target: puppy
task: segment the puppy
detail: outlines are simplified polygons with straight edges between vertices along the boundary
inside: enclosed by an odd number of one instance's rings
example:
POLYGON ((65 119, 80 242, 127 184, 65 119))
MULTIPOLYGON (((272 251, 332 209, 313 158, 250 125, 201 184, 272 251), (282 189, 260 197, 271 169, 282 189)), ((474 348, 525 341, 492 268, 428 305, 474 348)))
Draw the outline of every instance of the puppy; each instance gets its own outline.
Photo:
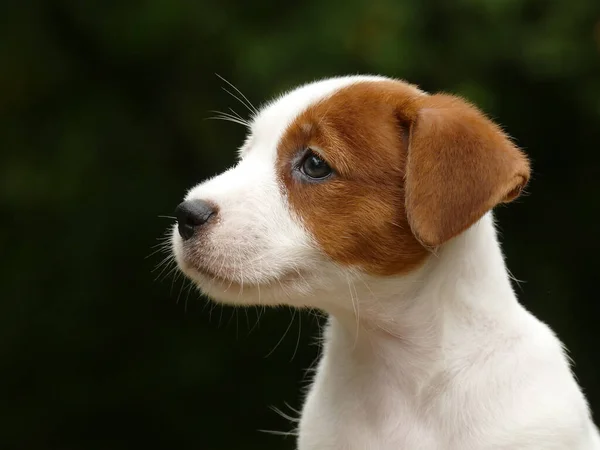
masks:
POLYGON ((357 449, 402 450, 600 450, 600 440, 586 401, 573 375, 561 343, 551 330, 517 303, 494 228, 492 208, 516 199, 531 177, 528 160, 488 118, 472 105, 455 96, 426 93, 402 81, 372 76, 353 76, 318 81, 293 90, 267 104, 252 119, 235 167, 193 188, 176 210, 178 223, 172 234, 173 252, 181 270, 215 301, 239 305, 287 305, 316 308, 329 313, 322 357, 302 411, 298 443, 299 450, 357 449))

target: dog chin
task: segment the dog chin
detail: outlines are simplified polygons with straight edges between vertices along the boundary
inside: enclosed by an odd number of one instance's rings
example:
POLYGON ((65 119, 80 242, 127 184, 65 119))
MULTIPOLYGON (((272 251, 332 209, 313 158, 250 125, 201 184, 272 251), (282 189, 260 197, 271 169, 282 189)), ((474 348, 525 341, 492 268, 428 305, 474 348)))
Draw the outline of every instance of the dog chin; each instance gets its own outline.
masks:
POLYGON ((311 290, 308 280, 309 274, 304 274, 300 272, 291 271, 279 276, 259 282, 254 282, 250 280, 238 281, 237 279, 214 275, 204 268, 199 268, 177 258, 177 262, 180 269, 199 289, 202 293, 213 300, 221 303, 237 305, 280 305, 284 304, 301 306, 303 298, 309 295, 311 290))
POLYGON ((179 269, 188 279, 192 281, 203 294, 215 301, 222 303, 238 305, 280 305, 305 306, 308 297, 314 294, 320 278, 313 270, 294 268, 278 271, 271 276, 248 273, 227 273, 221 268, 211 269, 202 265, 198 261, 190 260, 178 235, 174 233, 172 239, 172 249, 173 255, 179 269))

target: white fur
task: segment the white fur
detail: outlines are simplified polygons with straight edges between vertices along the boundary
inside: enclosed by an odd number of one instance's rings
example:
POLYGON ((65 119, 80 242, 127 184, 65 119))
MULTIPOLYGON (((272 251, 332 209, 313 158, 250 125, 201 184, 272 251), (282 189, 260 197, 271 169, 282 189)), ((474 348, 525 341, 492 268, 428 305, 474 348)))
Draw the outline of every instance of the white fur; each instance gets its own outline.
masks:
POLYGON ((342 268, 328 260, 287 204, 283 187, 278 184, 275 171, 276 145, 290 122, 304 109, 350 83, 362 80, 382 80, 378 77, 343 77, 310 84, 284 95, 266 106, 255 118, 236 167, 191 189, 186 198, 210 200, 219 206, 219 221, 211 227, 200 258, 173 233, 173 249, 181 269, 214 299, 239 304, 287 304, 320 308, 331 315, 324 338, 324 351, 301 416, 298 445, 300 450, 358 449, 402 450, 599 450, 600 436, 590 417, 587 403, 573 376, 561 344, 551 330, 519 305, 511 285, 490 213, 464 233, 440 248, 421 268, 407 276, 376 278, 362 273, 356 268, 342 268), (220 281, 199 273, 193 266, 199 260, 228 281, 220 281))

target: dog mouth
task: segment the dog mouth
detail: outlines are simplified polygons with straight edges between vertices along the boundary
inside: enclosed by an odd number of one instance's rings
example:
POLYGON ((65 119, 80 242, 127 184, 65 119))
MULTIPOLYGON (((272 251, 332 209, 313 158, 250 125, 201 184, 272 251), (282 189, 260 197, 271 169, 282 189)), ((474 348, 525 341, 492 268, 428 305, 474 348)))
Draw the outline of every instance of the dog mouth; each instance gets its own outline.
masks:
POLYGON ((242 279, 238 283, 237 277, 228 274, 220 273, 216 273, 208 268, 203 266, 194 266, 193 270, 203 277, 210 280, 213 284, 228 285, 242 285, 242 279))
POLYGON ((307 264, 273 268, 256 263, 258 259, 255 254, 248 257, 241 254, 235 255, 209 251, 210 247, 201 252, 194 246, 187 245, 179 240, 175 233, 173 241, 173 254, 180 271, 202 291, 212 296, 228 295, 236 292, 259 296, 267 292, 273 294, 283 290, 286 295, 298 291, 304 292, 311 289, 311 284, 308 280, 314 280, 314 273, 307 264))
POLYGON ((232 288, 267 288, 275 286, 283 286, 290 283, 302 281, 306 281, 305 277, 307 274, 300 270, 288 270, 279 275, 265 278, 258 281, 250 278, 245 278, 239 270, 237 274, 228 272, 224 270, 215 271, 210 268, 203 265, 191 264, 187 261, 183 261, 180 265, 183 272, 193 280, 202 285, 206 283, 227 289, 232 288))

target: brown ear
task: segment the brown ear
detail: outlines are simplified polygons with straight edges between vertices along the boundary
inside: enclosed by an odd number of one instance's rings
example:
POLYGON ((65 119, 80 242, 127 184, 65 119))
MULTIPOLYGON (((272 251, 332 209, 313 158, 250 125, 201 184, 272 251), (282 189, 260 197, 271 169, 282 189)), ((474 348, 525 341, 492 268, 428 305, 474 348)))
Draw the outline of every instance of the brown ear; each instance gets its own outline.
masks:
POLYGON ((410 132, 405 185, 407 215, 414 234, 426 246, 437 246, 463 232, 497 204, 511 201, 518 197, 530 178, 530 165, 524 154, 513 145, 500 129, 473 106, 458 98, 447 95, 439 94, 419 97, 410 132))

